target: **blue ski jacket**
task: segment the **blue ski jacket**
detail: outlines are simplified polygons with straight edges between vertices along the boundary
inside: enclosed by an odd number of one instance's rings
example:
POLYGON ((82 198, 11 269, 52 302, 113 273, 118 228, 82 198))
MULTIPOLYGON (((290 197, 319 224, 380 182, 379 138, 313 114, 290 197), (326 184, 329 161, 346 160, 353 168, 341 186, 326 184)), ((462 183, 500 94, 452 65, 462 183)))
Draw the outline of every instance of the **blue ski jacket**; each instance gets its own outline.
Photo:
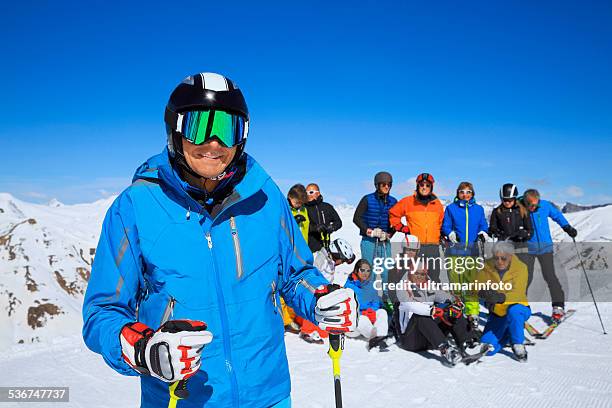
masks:
POLYGON ((373 273, 367 281, 361 281, 353 272, 348 278, 344 286, 344 287, 353 289, 356 295, 359 305, 360 312, 370 308, 375 311, 381 308, 382 304, 378 293, 373 285, 374 282, 373 273))
MULTIPOLYGON (((285 348, 280 296, 301 316, 313 322, 316 299, 313 293, 317 286, 328 283, 313 265, 312 255, 297 226, 284 196, 269 176, 251 157, 247 156, 246 173, 219 207, 210 214, 185 191, 189 187, 177 174, 169 162, 167 149, 151 158, 137 170, 132 185, 120 194, 106 214, 83 306, 83 335, 86 345, 93 351, 102 355, 107 364, 122 375, 140 375, 123 360, 119 338, 121 329, 127 323, 139 321, 155 329, 161 325, 164 314, 172 319, 204 320, 215 338, 203 351, 201 369, 188 381, 189 399, 179 400, 178 407, 269 407, 290 396, 290 380, 285 348)), ((167 407, 169 402, 169 384, 148 376, 141 376, 141 407, 167 407)))
POLYGON ((541 254, 553 252, 553 243, 549 225, 548 218, 552 219, 562 228, 570 224, 558 208, 548 201, 544 200, 540 200, 539 205, 536 211, 530 213, 531 220, 534 231, 531 238, 528 242, 529 253, 534 254, 541 254))
POLYGON ((479 232, 488 230, 488 226, 483 207, 477 204, 473 198, 468 201, 455 198, 454 202, 446 207, 441 230, 443 235, 448 236, 453 230, 457 234, 458 243, 447 250, 447 255, 467 255, 474 256, 478 254, 478 248, 475 244, 479 232))

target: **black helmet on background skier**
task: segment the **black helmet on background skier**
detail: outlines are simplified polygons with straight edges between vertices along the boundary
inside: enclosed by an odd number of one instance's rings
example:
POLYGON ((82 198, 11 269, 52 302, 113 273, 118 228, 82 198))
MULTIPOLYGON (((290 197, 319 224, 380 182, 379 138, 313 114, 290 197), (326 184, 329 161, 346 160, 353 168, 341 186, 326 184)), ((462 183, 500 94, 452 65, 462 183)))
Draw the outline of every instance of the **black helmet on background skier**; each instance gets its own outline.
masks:
POLYGON ((186 164, 182 146, 182 138, 195 145, 201 145, 215 138, 222 145, 230 148, 236 146, 236 152, 230 166, 241 158, 248 134, 249 124, 249 115, 247 105, 242 93, 235 83, 229 79, 219 74, 206 72, 192 75, 184 79, 172 92, 166 106, 164 119, 166 127, 168 149, 172 160, 189 172, 193 174, 193 170, 186 164))
POLYGON ((389 186, 391 186, 393 181, 392 176, 389 172, 383 171, 381 171, 376 174, 374 178, 374 183, 375 187, 377 187, 381 184, 389 184, 389 186))
POLYGON ((499 195, 501 200, 517 199, 515 198, 517 198, 519 194, 518 189, 516 185, 511 183, 506 183, 500 188, 499 195))

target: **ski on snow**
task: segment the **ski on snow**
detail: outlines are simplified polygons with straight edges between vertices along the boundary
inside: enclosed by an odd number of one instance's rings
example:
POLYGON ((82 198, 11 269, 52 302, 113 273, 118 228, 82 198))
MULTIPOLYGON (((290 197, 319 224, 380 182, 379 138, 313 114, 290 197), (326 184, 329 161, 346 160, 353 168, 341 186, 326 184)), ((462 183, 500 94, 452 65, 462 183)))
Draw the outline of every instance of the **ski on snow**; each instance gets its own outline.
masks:
POLYGON ((562 323, 574 314, 577 311, 574 309, 569 309, 559 321, 556 321, 550 324, 545 330, 541 332, 539 331, 529 323, 525 321, 525 328, 530 335, 537 339, 543 340, 549 337, 556 328, 562 323))

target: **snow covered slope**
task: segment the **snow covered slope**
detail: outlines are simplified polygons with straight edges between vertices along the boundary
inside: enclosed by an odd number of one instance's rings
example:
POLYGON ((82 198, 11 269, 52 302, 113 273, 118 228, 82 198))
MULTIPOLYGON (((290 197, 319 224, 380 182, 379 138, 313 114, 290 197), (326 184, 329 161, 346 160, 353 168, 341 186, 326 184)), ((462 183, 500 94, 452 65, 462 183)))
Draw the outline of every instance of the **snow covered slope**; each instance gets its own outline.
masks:
MULTIPOLYGON (((443 366, 436 355, 428 353, 418 354, 405 351, 393 345, 388 353, 368 352, 363 341, 347 339, 341 362, 343 399, 345 408, 388 408, 411 407, 443 408, 454 407, 487 408, 520 408, 524 407, 553 408, 603 408, 612 406, 612 336, 602 336, 593 305, 581 303, 574 305, 579 311, 547 339, 528 349, 530 362, 523 364, 511 359, 508 349, 492 357, 485 357, 482 363, 450 369, 443 366)), ((135 407, 139 405, 140 391, 138 378, 121 376, 105 365, 101 357, 89 352, 78 335, 48 344, 18 345, 0 353, 0 386, 70 386, 70 404, 59 404, 67 407, 94 408, 135 407)), ((334 406, 333 382, 331 362, 327 354, 327 345, 313 345, 300 340, 297 335, 285 334, 292 381, 292 403, 297 408, 328 408, 334 406)), ((612 327, 612 303, 600 305, 607 326, 612 327)), ((531 320, 536 326, 543 327, 542 321, 536 317, 531 320)), ((2 407, 18 408, 22 405, 2 403, 2 407)))

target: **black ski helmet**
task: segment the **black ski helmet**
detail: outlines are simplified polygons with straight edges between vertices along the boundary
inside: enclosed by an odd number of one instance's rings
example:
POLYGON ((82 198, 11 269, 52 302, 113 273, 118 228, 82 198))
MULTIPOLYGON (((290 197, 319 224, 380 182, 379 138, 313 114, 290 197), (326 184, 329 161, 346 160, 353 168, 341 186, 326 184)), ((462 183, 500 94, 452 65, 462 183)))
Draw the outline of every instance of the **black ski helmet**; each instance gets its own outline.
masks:
POLYGON ((245 120, 245 134, 242 142, 237 147, 233 162, 237 161, 242 155, 248 134, 249 116, 247 105, 242 93, 236 84, 228 78, 216 73, 205 72, 186 77, 172 92, 166 106, 164 119, 166 126, 167 140, 170 157, 191 172, 185 161, 182 148, 182 134, 180 128, 182 117, 181 113, 188 111, 207 110, 219 110, 243 116, 245 120))
POLYGON ((501 200, 508 199, 515 199, 518 197, 519 193, 517 188, 515 184, 509 183, 505 183, 501 188, 499 193, 500 197, 501 200))
POLYGON ((382 183, 387 183, 392 186, 393 178, 392 180, 392 176, 389 172, 383 171, 381 171, 376 174, 374 178, 374 183, 375 187, 379 187, 377 186, 382 183))

